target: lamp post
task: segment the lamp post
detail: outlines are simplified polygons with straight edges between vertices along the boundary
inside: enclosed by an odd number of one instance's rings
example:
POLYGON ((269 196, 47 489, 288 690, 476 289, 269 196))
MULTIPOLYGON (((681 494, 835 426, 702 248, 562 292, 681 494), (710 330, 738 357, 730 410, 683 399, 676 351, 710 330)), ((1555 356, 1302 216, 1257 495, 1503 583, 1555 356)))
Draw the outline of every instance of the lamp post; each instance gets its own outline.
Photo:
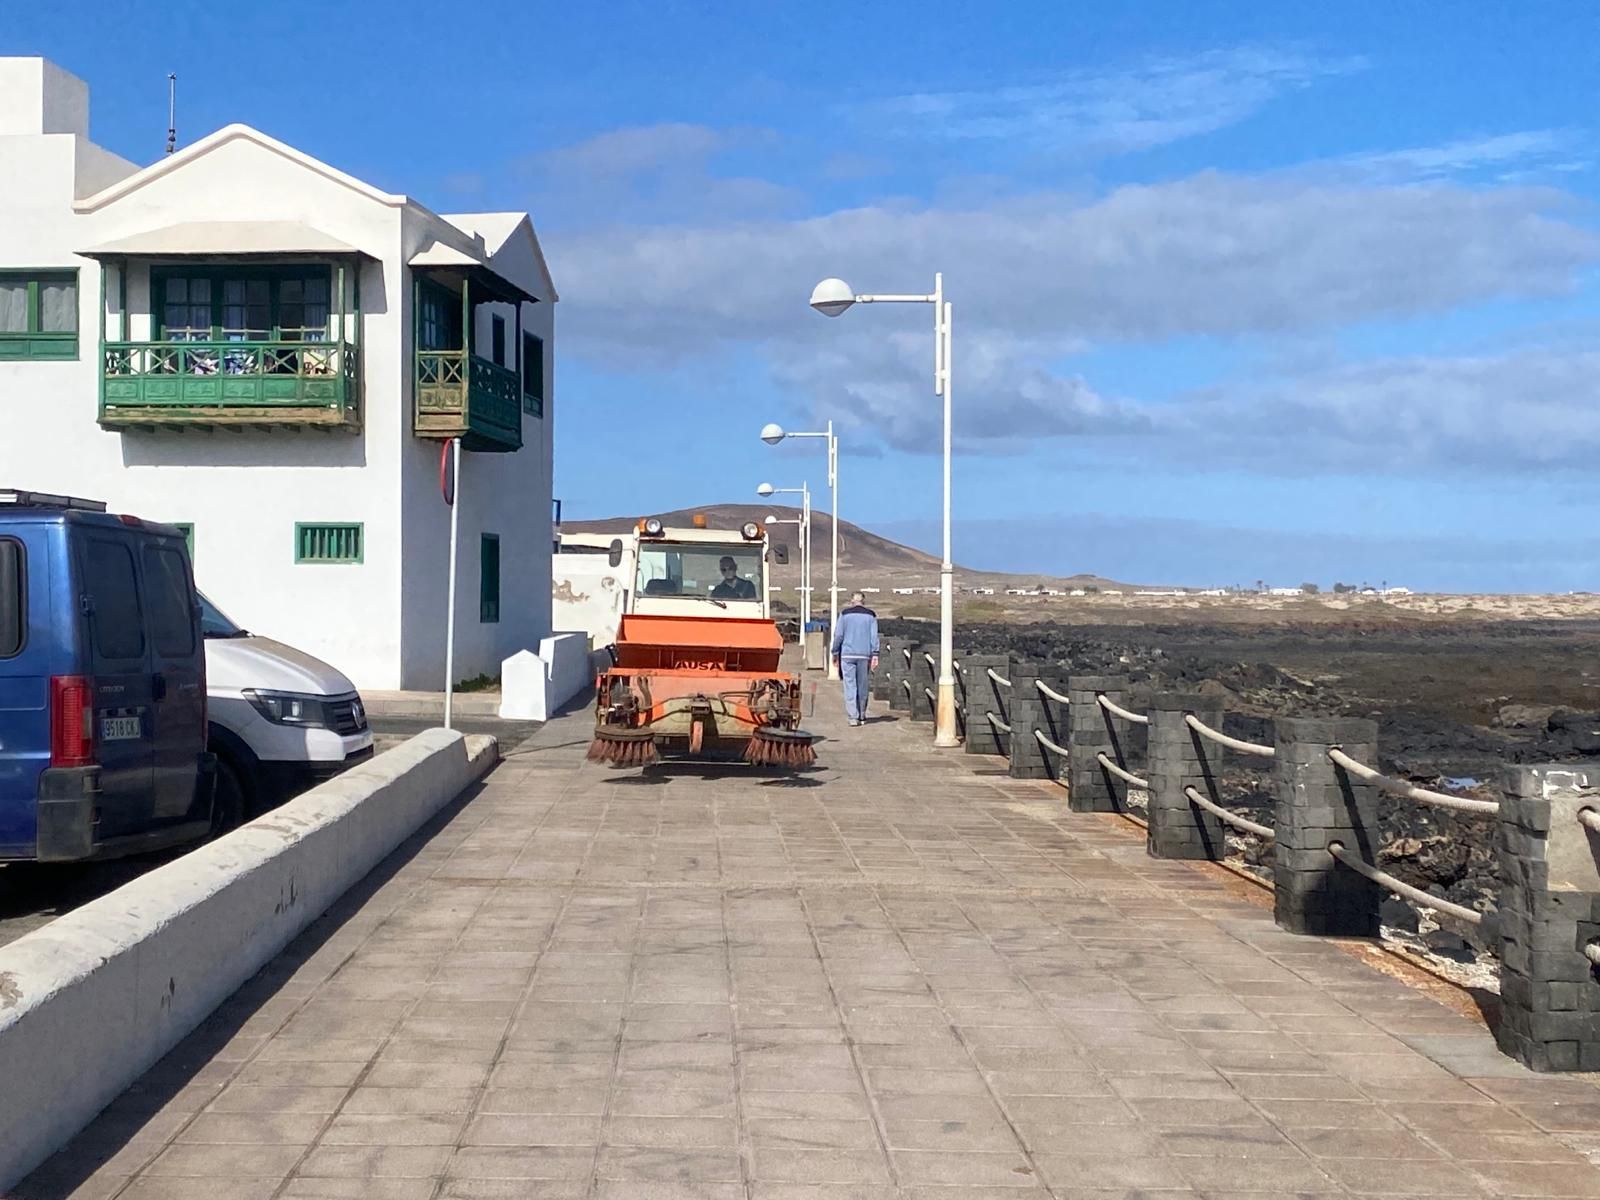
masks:
POLYGON ((802 517, 804 533, 801 539, 802 561, 801 565, 802 635, 810 617, 810 604, 812 589, 812 566, 810 553, 811 531, 811 513, 809 487, 803 482, 800 488, 775 488, 772 484, 764 482, 757 487, 757 494, 765 498, 778 494, 790 494, 797 493, 802 496, 802 517))
POLYGON ((951 422, 952 400, 951 345, 952 305, 943 298, 942 273, 936 273, 934 291, 930 294, 857 294, 842 280, 831 277, 820 282, 813 291, 809 304, 825 316, 838 317, 856 303, 925 303, 933 305, 935 341, 934 376, 935 394, 943 397, 943 550, 941 566, 941 626, 939 676, 937 688, 935 746, 945 748, 957 746, 953 660, 953 569, 951 547, 951 422))
MULTIPOLYGON (((830 621, 829 632, 830 638, 837 623, 838 609, 838 483, 837 476, 838 444, 831 419, 823 431, 797 432, 786 431, 774 422, 764 426, 760 434, 761 439, 769 445, 777 445, 786 438, 826 438, 828 480, 831 490, 832 510, 831 523, 830 586, 830 621)), ((827 658, 827 679, 839 679, 838 670, 830 654, 827 658)))

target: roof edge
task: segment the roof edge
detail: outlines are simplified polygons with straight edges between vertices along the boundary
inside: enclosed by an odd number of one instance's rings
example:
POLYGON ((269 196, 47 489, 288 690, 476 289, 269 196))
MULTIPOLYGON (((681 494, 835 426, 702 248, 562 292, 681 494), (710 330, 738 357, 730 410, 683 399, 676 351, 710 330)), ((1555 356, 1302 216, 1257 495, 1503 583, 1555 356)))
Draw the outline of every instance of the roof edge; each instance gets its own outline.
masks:
POLYGON ((233 122, 182 149, 96 193, 73 203, 74 212, 83 213, 94 212, 130 194, 222 146, 237 140, 247 140, 275 153, 318 175, 389 207, 404 207, 410 202, 405 195, 385 192, 248 125, 233 122))

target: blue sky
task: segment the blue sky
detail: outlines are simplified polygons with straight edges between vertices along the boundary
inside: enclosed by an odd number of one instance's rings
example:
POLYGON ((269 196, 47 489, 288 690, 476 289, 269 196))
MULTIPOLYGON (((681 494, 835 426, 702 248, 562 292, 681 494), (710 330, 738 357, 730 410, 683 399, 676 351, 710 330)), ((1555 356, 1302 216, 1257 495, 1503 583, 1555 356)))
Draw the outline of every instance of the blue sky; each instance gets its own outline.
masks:
POLYGON ((1277 3, 749 5, 636 3, 438 6, 280 2, 244 16, 231 5, 4 4, 0 53, 43 53, 91 82, 96 139, 139 161, 158 156, 165 131, 165 72, 180 73, 180 142, 240 120, 439 210, 529 209, 559 285, 557 491, 573 515, 596 516, 750 498, 758 481, 823 483, 816 443, 768 450, 755 435, 767 419, 802 429, 832 418, 844 433, 844 517, 936 546, 939 411, 931 389, 931 314, 919 305, 860 308, 828 322, 804 305, 817 278, 838 274, 863 291, 926 291, 940 269, 955 307, 957 560, 974 566, 1192 583, 1388 580, 1417 587, 1494 590, 1600 588, 1593 529, 1600 430, 1600 213, 1596 212, 1597 8, 1575 3, 1291 6, 1277 3), (598 469, 594 446, 611 447, 628 469, 598 469))

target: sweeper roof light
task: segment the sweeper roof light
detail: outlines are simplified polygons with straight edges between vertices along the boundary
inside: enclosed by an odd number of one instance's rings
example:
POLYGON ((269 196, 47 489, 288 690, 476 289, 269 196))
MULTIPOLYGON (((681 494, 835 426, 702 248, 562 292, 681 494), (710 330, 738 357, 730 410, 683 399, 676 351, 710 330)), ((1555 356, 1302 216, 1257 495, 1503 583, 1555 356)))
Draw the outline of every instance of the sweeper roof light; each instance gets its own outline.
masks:
POLYGON ((658 518, 642 519, 639 525, 639 530, 645 537, 661 537, 664 533, 664 523, 658 518))
POLYGON ((746 522, 742 527, 741 531, 744 538, 748 540, 756 540, 760 538, 761 534, 761 528, 756 522, 746 522))

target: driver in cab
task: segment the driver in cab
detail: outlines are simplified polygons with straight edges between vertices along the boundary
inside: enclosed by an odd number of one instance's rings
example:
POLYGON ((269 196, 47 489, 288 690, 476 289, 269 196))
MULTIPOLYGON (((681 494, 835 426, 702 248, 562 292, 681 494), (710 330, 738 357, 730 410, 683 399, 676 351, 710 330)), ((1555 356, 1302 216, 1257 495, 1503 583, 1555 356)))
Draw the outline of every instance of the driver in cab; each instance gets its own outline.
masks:
POLYGON ((753 600, 757 598, 756 586, 752 581, 739 576, 736 561, 730 556, 725 556, 720 559, 719 566, 721 581, 711 589, 711 598, 722 600, 753 600))

